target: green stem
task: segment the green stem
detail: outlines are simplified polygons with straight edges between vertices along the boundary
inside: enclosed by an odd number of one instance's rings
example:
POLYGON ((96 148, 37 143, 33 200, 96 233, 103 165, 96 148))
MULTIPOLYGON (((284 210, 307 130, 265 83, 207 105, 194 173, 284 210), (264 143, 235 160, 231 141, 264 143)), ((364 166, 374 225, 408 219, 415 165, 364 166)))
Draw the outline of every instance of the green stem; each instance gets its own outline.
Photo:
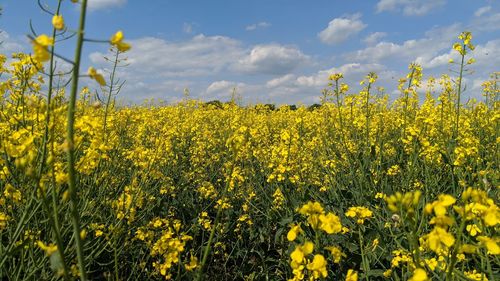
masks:
MULTIPOLYGON (((54 69, 54 60, 55 48, 53 45, 50 50, 49 79, 47 98, 47 105, 44 134, 42 145, 42 155, 37 177, 39 184, 40 182, 45 164, 47 153, 47 144, 49 137, 49 131, 51 116, 51 109, 53 85, 54 69)), ((63 274, 65 279, 68 280, 69 276, 64 249, 64 246, 60 232, 60 225, 58 215, 56 202, 53 199, 53 213, 51 217, 48 201, 42 189, 42 200, 43 206, 49 217, 49 222, 53 228, 56 242, 59 252, 63 269, 63 274)), ((56 14, 59 14, 62 2, 62 0, 59 0, 57 5, 56 14)), ((52 36, 53 41, 55 41, 56 33, 56 29, 53 27, 52 36)), ((55 185, 52 189, 53 198, 56 191, 55 185)))
MULTIPOLYGON (((458 83, 457 95, 456 114, 456 122, 454 136, 455 134, 455 144, 458 137, 459 124, 460 112, 460 107, 461 97, 462 87, 461 87, 463 75, 464 67, 465 54, 466 53, 462 54, 461 59, 460 69, 458 83)), ((463 47, 464 53, 466 49, 466 45, 461 46, 463 47)))
POLYGON ((368 274, 369 270, 369 266, 366 260, 364 250, 363 240, 361 232, 361 230, 360 228, 358 232, 359 236, 359 242, 361 254, 362 260, 362 265, 364 273, 365 279, 367 281, 369 281, 368 274))
POLYGON ((103 128, 104 134, 105 139, 107 139, 107 116, 108 116, 110 100, 112 95, 114 84, 114 80, 117 66, 118 62, 118 59, 120 52, 117 48, 116 51, 114 63, 112 72, 110 76, 110 81, 109 92, 107 98, 105 109, 104 120, 103 128))
MULTIPOLYGON (((223 201, 219 205, 215 220, 211 230, 209 238, 207 242, 199 269, 195 280, 197 281, 201 281, 203 278, 203 270, 207 261, 211 248, 211 244, 213 240, 214 234, 215 236, 215 231, 221 218, 222 213, 222 209, 223 201)), ((226 182, 225 188, 221 197, 222 200, 226 197, 226 194, 229 188, 229 184, 230 180, 226 182)), ((234 167, 234 163, 231 168, 231 172, 230 175, 232 175, 234 167)))
POLYGON ((77 40, 77 44, 75 52, 75 60, 74 58, 75 67, 72 74, 72 84, 68 109, 67 139, 66 140, 68 147, 67 153, 68 165, 69 190, 71 202, 71 215, 75 240, 75 244, 80 272, 80 279, 83 281, 87 280, 84 254, 82 241, 80 237, 80 232, 81 230, 76 185, 74 134, 75 110, 77 90, 78 90, 79 72, 84 36, 86 11, 87 5, 87 0, 82 0, 81 7, 77 40))
POLYGON ((457 238, 455 241, 455 243, 451 252, 451 260, 449 264, 447 265, 449 266, 447 269, 446 280, 452 280, 452 275, 455 265, 457 261, 457 251, 458 251, 463 232, 465 231, 465 222, 466 222, 465 218, 462 218, 462 219, 457 236, 457 238))

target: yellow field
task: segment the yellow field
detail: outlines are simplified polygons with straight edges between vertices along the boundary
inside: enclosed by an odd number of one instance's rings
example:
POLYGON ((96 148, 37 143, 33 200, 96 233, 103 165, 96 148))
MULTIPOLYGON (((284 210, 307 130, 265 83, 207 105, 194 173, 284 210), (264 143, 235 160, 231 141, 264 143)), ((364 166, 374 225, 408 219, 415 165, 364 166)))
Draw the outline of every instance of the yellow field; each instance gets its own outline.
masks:
MULTIPOLYGON (((113 84, 92 68, 87 74, 98 83, 105 98, 98 99, 89 88, 79 88, 79 58, 75 60, 71 90, 56 86, 57 75, 42 76, 41 70, 54 62, 53 38, 41 35, 34 39, 34 55, 14 54, 11 63, 1 56, 0 109, 0 279, 5 280, 165 280, 450 280, 498 280, 500 275, 499 151, 500 137, 498 72, 483 84, 483 100, 463 102, 462 76, 431 79, 423 86, 421 66, 411 63, 407 76, 399 80, 400 96, 392 102, 378 87, 376 73, 369 73, 361 83, 363 90, 353 94, 339 72, 327 77, 321 105, 308 107, 239 106, 234 103, 207 103, 187 99, 175 105, 151 104, 119 107, 113 100, 113 84)), ((464 58, 458 68, 473 64, 468 54, 474 49, 470 33, 464 32, 453 47, 464 58)), ((109 40, 117 55, 130 49, 119 31, 109 40)), ((54 28, 62 23, 56 18, 54 28)))

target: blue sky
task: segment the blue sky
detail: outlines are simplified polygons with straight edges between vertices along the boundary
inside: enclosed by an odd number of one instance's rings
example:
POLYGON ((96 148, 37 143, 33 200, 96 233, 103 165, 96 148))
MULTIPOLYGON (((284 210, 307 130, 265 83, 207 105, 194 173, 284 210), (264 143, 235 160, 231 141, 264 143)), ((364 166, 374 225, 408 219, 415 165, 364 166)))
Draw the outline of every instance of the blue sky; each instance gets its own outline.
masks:
MULTIPOLYGON (((450 74, 448 60, 455 56, 450 50, 458 34, 464 30, 472 31, 477 48, 473 55, 478 62, 472 68, 475 72, 467 77, 467 96, 477 98, 481 96, 481 83, 492 71, 500 71, 500 1, 476 0, 355 0, 351 1, 319 0, 310 1, 288 0, 214 0, 210 1, 178 0, 90 0, 86 34, 89 38, 106 39, 118 30, 123 30, 127 41, 132 44, 132 50, 124 55, 128 58, 129 66, 120 70, 119 75, 126 83, 120 96, 123 101, 136 102, 151 98, 174 102, 182 98, 183 90, 188 87, 193 97, 208 100, 216 99, 227 100, 234 86, 245 102, 301 103, 310 104, 318 101, 330 73, 342 71, 354 90, 364 75, 375 70, 380 78, 378 85, 386 88, 391 97, 397 97, 397 79, 405 74, 408 64, 415 60, 424 66, 424 77, 445 73, 450 74)), ((0 52, 31 51, 26 35, 30 33, 30 19, 39 33, 49 33, 51 17, 40 10, 36 0, 2 0, 3 14, 0 19, 1 41, 0 52)), ((83 69, 93 65, 104 74, 111 67, 103 58, 107 53, 108 45, 86 43, 83 69)), ((78 5, 64 0, 62 13, 69 28, 77 28, 78 5)), ((70 40, 60 44, 57 51, 71 58, 75 41, 70 40)), ((55 7, 57 0, 41 0, 51 8, 55 7)), ((86 79, 83 83, 96 87, 95 83, 86 79)))

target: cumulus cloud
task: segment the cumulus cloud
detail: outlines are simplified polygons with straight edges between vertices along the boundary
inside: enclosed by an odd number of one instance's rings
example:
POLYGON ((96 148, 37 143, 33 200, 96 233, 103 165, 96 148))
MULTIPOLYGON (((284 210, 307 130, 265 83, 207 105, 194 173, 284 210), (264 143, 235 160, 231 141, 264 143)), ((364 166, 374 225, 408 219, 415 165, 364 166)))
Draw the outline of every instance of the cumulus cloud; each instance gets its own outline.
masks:
POLYGON ((224 100, 230 98, 234 91, 238 96, 241 96, 248 91, 248 88, 252 88, 252 86, 245 83, 223 80, 213 82, 207 87, 205 91, 201 93, 200 98, 203 98, 204 100, 211 99, 215 99, 224 100))
POLYGON ((345 41, 353 35, 358 33, 368 26, 360 20, 362 14, 356 13, 358 14, 348 15, 340 18, 336 18, 329 22, 328 27, 320 32, 318 36, 323 43, 330 44, 338 44, 345 41))
POLYGON ((267 22, 260 22, 258 23, 249 25, 244 28, 248 31, 251 31, 262 28, 266 28, 271 26, 271 24, 267 22))
POLYGON ((96 10, 109 8, 118 6, 122 6, 127 3, 127 0, 88 0, 88 8, 91 10, 96 10))
POLYGON ((481 11, 481 9, 480 9, 475 12, 481 16, 477 16, 472 20, 471 25, 471 30, 476 31, 495 31, 500 30, 500 12, 494 12, 491 10, 485 10, 481 11))
POLYGON ((383 32, 375 32, 373 33, 372 33, 363 39, 363 42, 369 45, 372 45, 378 42, 383 38, 387 36, 387 33, 383 32))
POLYGON ((272 79, 266 82, 266 87, 271 88, 273 88, 281 86, 287 86, 285 85, 292 83, 296 76, 293 74, 287 74, 276 78, 272 79))
POLYGON ((28 42, 22 42, 22 41, 11 37, 6 31, 2 30, 0 30, 0 53, 6 55, 10 54, 10 53, 23 51, 28 44, 26 43, 28 42))
POLYGON ((377 3, 376 8, 377 12, 390 11, 398 12, 402 11, 404 15, 415 16, 421 16, 427 14, 433 10, 443 6, 446 4, 446 0, 381 0, 377 3))
POLYGON ((258 45, 253 48, 248 55, 239 60, 233 67, 233 69, 239 71, 247 73, 254 73, 267 74, 280 75, 288 73, 292 71, 300 65, 308 61, 309 57, 301 52, 300 50, 294 47, 280 45, 278 44, 269 44, 265 45, 258 45))
POLYGON ((389 58, 392 60, 397 59, 408 62, 419 60, 423 61, 435 57, 438 53, 444 49, 450 48, 452 41, 460 32, 460 25, 456 24, 446 27, 436 28, 426 32, 424 38, 407 40, 402 43, 386 42, 380 42, 375 45, 350 53, 345 56, 347 60, 358 62, 380 62, 389 58))
MULTIPOLYGON (((127 81, 123 94, 126 98, 136 102, 144 98, 162 98, 169 97, 173 101, 177 97, 182 96, 183 88, 190 88, 193 97, 199 97, 205 100, 212 99, 224 99, 230 96, 232 89, 236 86, 238 94, 247 93, 252 97, 253 101, 267 98, 266 82, 251 84, 233 81, 249 74, 280 75, 286 75, 302 65, 309 62, 310 58, 295 47, 276 44, 258 45, 248 48, 239 41, 225 36, 213 36, 197 35, 188 40, 176 42, 172 42, 159 38, 147 37, 129 41, 133 47, 126 55, 129 66, 118 73, 119 77, 127 81)), ((103 68, 109 68, 109 64, 103 57, 109 54, 99 52, 95 52, 89 55, 92 66, 103 68)))
MULTIPOLYGON (((129 69, 133 69, 136 74, 152 77, 170 78, 177 77, 190 77, 206 75, 221 71, 244 55, 244 50, 239 41, 223 36, 207 36, 200 34, 187 41, 177 42, 170 42, 159 38, 151 37, 142 38, 130 41, 133 47, 126 55, 128 57, 129 69)), ((104 63, 103 54, 97 52, 90 55, 90 58, 93 63, 104 63)))
MULTIPOLYGON (((489 41, 484 44, 476 45, 475 50, 468 56, 475 59, 476 61, 473 65, 467 68, 473 69, 485 75, 491 72, 499 70, 494 68, 495 66, 500 65, 500 39, 499 39, 489 41)), ((428 60, 420 62, 424 68, 434 68, 446 65, 448 65, 450 59, 455 60, 453 61, 458 62, 460 58, 459 54, 454 50, 450 50, 447 52, 433 57, 428 60)))
POLYGON ((364 64, 360 63, 348 63, 341 66, 319 71, 313 75, 305 76, 299 76, 296 80, 297 84, 301 86, 312 87, 323 87, 327 84, 329 75, 336 73, 343 73, 345 78, 351 81, 354 79, 359 79, 363 77, 370 72, 380 72, 385 70, 385 66, 381 64, 373 63, 364 64))

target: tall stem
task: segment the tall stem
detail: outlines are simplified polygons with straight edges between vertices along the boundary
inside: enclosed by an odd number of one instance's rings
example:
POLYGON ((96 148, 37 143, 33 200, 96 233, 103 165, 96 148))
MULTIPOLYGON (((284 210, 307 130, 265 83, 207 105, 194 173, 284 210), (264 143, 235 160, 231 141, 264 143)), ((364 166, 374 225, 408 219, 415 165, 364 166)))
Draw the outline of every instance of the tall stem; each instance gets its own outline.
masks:
POLYGON ((116 51, 114 63, 112 72, 110 76, 110 81, 109 92, 107 98, 105 109, 104 119, 103 130, 105 135, 104 136, 107 140, 107 118, 109 111, 109 107, 112 94, 114 86, 114 80, 120 52, 117 48, 116 51))
MULTIPOLYGON (((52 101, 53 82, 54 72, 54 60, 55 48, 53 45, 50 50, 49 76, 49 80, 47 98, 47 104, 45 124, 42 146, 42 153, 39 170, 37 175, 38 185, 39 185, 45 165, 47 154, 47 145, 49 138, 49 131, 52 109, 51 105, 52 101)), ((65 279, 68 279, 68 271, 62 238, 60 232, 60 224, 57 209, 57 205, 53 203, 53 219, 51 216, 49 206, 44 192, 42 190, 43 196, 42 201, 45 209, 49 217, 49 221, 54 230, 56 241, 63 267, 63 272, 65 279)), ((62 0, 59 0, 55 14, 58 15, 60 11, 62 0)), ((53 41, 55 42, 56 33, 56 29, 53 27, 52 36, 53 41)), ((52 194, 54 195, 56 191, 55 185, 52 189, 52 194)))
POLYGON ((68 168, 68 180, 71 203, 71 213, 75 243, 77 253, 78 263, 80 271, 80 279, 83 281, 87 280, 87 276, 86 272, 82 241, 80 234, 81 229, 80 224, 80 215, 79 217, 76 183, 74 133, 76 96, 78 88, 79 72, 84 36, 87 0, 82 0, 77 38, 77 44, 75 52, 75 57, 74 61, 75 65, 72 75, 72 84, 68 109, 67 137, 66 141, 68 146, 67 152, 68 168))
MULTIPOLYGON (((462 89, 462 85, 461 87, 462 82, 464 67, 465 54, 466 53, 462 54, 461 59, 460 69, 458 81, 457 97, 456 112, 456 116, 455 135, 455 143, 458 137, 459 124, 460 112, 461 95, 462 89)), ((463 50, 466 50, 466 45, 463 45, 463 50)))

